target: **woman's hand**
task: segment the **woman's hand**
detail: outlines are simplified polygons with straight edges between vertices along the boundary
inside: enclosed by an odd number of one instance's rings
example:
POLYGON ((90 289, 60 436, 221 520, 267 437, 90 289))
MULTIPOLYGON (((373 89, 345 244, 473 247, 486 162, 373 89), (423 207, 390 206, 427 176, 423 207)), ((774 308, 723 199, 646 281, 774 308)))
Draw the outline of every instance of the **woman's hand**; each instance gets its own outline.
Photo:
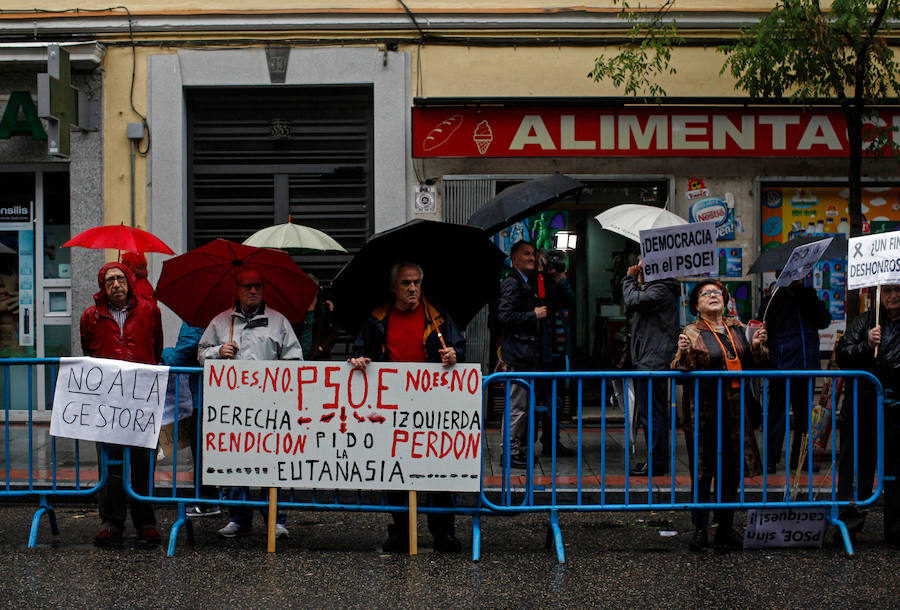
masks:
POLYGON ((760 329, 756 331, 751 341, 751 347, 758 348, 764 344, 767 340, 767 332, 764 324, 760 329))
POLYGON ((868 331, 867 341, 870 348, 874 349, 880 345, 881 339, 881 326, 879 325, 868 331))
POLYGON ((684 334, 680 334, 678 338, 678 349, 680 353, 685 354, 690 351, 691 345, 690 339, 684 334))

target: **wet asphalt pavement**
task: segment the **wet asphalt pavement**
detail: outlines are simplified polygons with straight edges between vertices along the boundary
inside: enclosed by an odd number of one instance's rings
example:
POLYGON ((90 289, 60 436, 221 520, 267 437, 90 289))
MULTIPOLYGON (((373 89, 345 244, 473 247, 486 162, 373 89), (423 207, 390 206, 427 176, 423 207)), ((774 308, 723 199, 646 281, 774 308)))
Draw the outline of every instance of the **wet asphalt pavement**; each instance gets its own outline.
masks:
MULTIPOLYGON (((254 535, 229 541, 217 538, 214 531, 225 523, 225 517, 195 519, 196 545, 189 548, 182 533, 175 557, 167 558, 163 550, 135 550, 132 530, 122 550, 96 549, 89 542, 99 524, 94 507, 62 505, 57 508, 60 536, 52 536, 46 519, 42 524, 36 549, 25 547, 33 506, 0 504, 0 603, 4 607, 340 607, 344 608, 403 607, 895 607, 900 606, 899 552, 881 545, 881 514, 872 512, 859 539, 856 556, 848 557, 828 541, 822 549, 690 553, 686 548, 691 529, 687 512, 563 514, 560 519, 568 556, 564 566, 544 547, 546 520, 536 515, 483 518, 482 559, 471 561, 471 519, 457 518, 458 533, 466 548, 458 555, 432 553, 424 517, 420 516, 420 555, 413 557, 380 553, 388 517, 382 514, 303 512, 289 514, 290 539, 279 543, 276 555, 266 554, 264 528, 258 515, 254 535), (661 536, 659 531, 677 531, 676 536, 661 536)), ((165 538, 175 511, 161 508, 156 512, 165 538)))

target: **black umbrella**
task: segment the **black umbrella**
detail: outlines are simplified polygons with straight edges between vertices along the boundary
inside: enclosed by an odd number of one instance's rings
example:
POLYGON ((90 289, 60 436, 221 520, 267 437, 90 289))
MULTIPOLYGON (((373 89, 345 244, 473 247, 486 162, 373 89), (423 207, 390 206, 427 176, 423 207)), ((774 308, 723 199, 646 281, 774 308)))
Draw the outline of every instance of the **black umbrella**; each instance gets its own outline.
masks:
MULTIPOLYGON (((757 260, 750 266, 749 273, 759 273, 767 271, 774 271, 782 269, 787 262, 794 249, 800 246, 827 239, 827 237, 817 236, 801 236, 767 250, 761 254, 757 260)), ((825 260, 833 258, 847 258, 848 240, 842 236, 834 236, 832 241, 819 260, 825 260)))
POLYGON ((533 180, 514 185, 503 190, 470 217, 467 224, 480 228, 488 234, 493 234, 523 219, 533 215, 557 201, 581 191, 586 185, 559 172, 533 180))
POLYGON ((399 262, 412 262, 421 266, 424 272, 423 295, 426 300, 444 306, 461 331, 496 292, 500 272, 506 256, 482 231, 474 227, 419 219, 415 219, 395 228, 377 234, 371 237, 348 264, 339 272, 333 283, 336 320, 344 328, 354 334, 373 309, 390 299, 389 274, 390 267, 399 262))

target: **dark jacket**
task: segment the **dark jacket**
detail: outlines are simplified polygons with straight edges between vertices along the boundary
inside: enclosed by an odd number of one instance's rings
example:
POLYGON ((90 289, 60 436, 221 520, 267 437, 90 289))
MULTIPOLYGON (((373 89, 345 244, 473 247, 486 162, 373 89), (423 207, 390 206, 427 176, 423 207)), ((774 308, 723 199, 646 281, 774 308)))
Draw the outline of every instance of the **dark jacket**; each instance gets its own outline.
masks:
POLYGON ((636 277, 628 275, 624 278, 622 287, 624 303, 627 312, 632 314, 630 346, 632 362, 636 370, 663 370, 668 369, 677 349, 677 340, 679 332, 678 302, 680 295, 680 283, 676 280, 666 279, 649 282, 642 290, 636 277))
POLYGON ((155 303, 136 297, 132 288, 135 284, 135 276, 124 264, 113 262, 103 266, 98 273, 98 282, 100 289, 94 296, 95 304, 84 311, 80 324, 82 349, 86 356, 115 359, 148 364, 158 364, 161 360, 161 355, 163 339, 160 310, 155 303), (105 290, 104 276, 110 268, 118 268, 126 277, 129 285, 127 317, 121 330, 109 310, 105 290))
MULTIPOLYGON (((423 344, 428 362, 440 362, 440 340, 435 329, 439 328, 447 346, 455 349, 458 363, 465 359, 466 341, 451 318, 444 309, 437 305, 432 304, 423 298, 421 306, 425 307, 426 326, 423 335, 423 344)), ((366 357, 379 362, 388 361, 386 345, 386 336, 389 317, 393 307, 392 303, 385 303, 370 314, 357 335, 353 348, 354 357, 366 357)))
POLYGON ((502 328, 501 357, 505 364, 515 370, 533 370, 537 368, 541 355, 538 337, 539 329, 538 321, 534 310, 537 305, 537 296, 535 288, 523 278, 520 272, 514 270, 501 284, 497 308, 497 318, 502 328))
MULTIPOLYGON (((900 336, 900 320, 892 321, 883 308, 880 317, 882 332, 882 340, 877 358, 875 358, 873 349, 868 345, 868 331, 875 326, 875 311, 872 309, 856 317, 850 324, 836 347, 836 361, 840 369, 864 370, 872 373, 878 378, 885 390, 886 406, 900 397, 900 336)), ((870 384, 860 381, 860 394, 868 398, 874 398, 870 384)), ((849 396, 851 392, 845 392, 845 396, 849 396)))
POLYGON ((802 286, 787 286, 776 291, 767 313, 766 308, 771 297, 763 299, 757 318, 762 321, 764 314, 768 336, 767 345, 769 349, 772 369, 820 369, 820 351, 818 330, 827 327, 831 321, 830 313, 813 288, 802 286))

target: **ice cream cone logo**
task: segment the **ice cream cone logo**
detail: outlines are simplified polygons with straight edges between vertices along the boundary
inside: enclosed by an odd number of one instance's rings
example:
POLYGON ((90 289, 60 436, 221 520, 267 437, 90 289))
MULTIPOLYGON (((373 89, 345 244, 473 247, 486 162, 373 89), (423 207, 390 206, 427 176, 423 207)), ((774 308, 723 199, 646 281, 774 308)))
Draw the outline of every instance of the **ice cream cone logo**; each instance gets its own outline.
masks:
POLYGON ((482 120, 477 124, 473 134, 473 140, 477 146, 480 155, 485 155, 488 149, 493 140, 493 133, 489 124, 486 120, 482 120))

